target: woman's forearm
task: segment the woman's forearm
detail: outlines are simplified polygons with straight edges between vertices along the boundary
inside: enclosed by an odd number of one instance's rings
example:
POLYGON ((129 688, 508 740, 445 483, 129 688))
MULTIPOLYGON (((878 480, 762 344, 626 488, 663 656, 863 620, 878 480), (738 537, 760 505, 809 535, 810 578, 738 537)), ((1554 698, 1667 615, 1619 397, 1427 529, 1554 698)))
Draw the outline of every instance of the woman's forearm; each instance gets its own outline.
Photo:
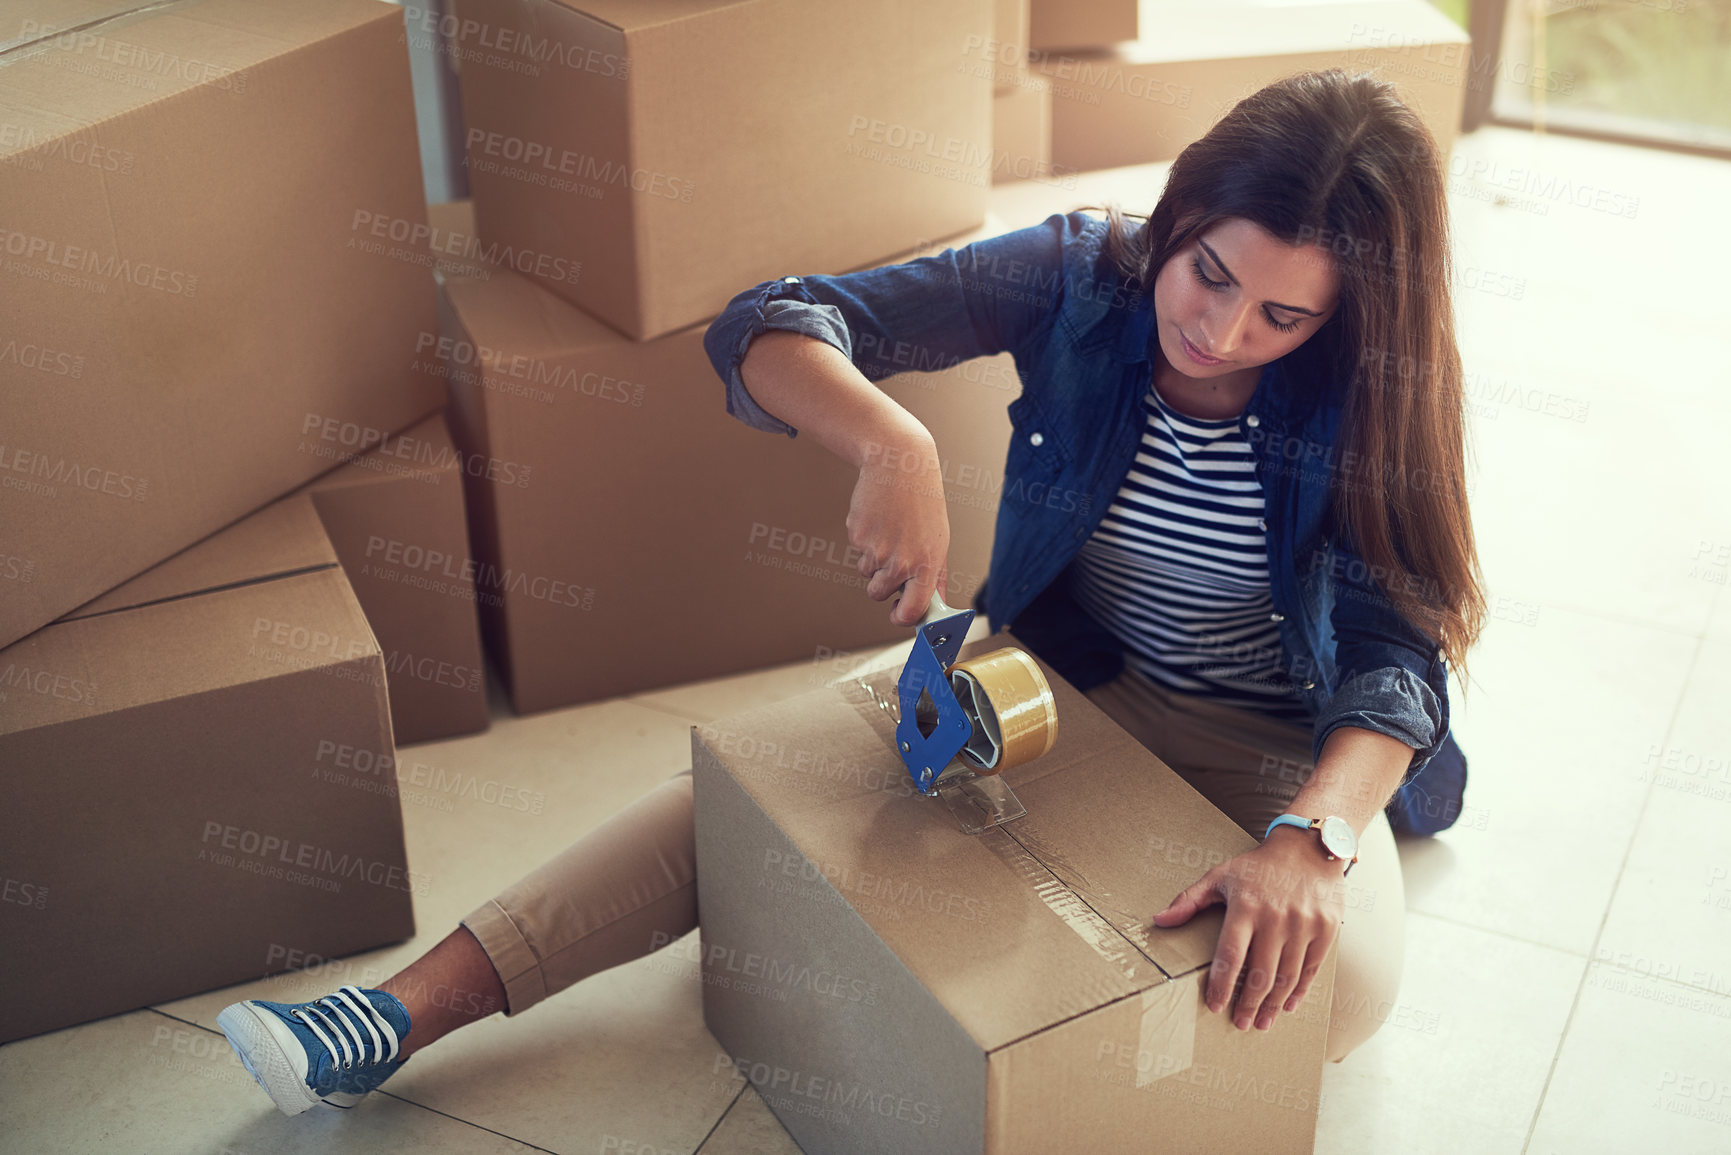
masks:
POLYGON ((930 452, 932 437, 919 420, 872 383, 840 351, 823 340, 788 331, 772 330, 754 338, 740 364, 741 379, 759 407, 805 434, 858 468, 883 460, 886 450, 930 452))
POLYGON ((848 544, 858 551, 858 570, 867 580, 865 594, 880 602, 904 592, 890 612, 893 624, 915 626, 925 614, 933 592, 943 592, 950 539, 941 467, 932 435, 914 416, 871 383, 840 350, 819 338, 775 329, 753 338, 740 365, 740 377, 759 408, 818 441, 860 471, 847 514, 848 544))
POLYGON ((1415 749, 1398 740, 1372 730, 1343 725, 1330 732, 1313 773, 1294 798, 1288 811, 1306 817, 1341 816, 1360 837, 1402 783, 1415 749))

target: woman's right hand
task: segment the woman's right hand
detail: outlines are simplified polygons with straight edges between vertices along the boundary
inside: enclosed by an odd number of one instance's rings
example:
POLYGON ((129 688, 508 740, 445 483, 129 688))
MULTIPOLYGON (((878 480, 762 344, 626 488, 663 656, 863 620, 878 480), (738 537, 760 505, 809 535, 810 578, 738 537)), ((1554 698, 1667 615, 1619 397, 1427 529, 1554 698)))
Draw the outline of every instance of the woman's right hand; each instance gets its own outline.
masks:
POLYGON ((895 625, 916 626, 924 617, 934 592, 943 593, 950 536, 941 467, 933 438, 922 428, 895 443, 875 446, 865 454, 846 522, 850 544, 862 553, 857 568, 868 580, 866 595, 879 602, 887 600, 906 584, 907 590, 889 615, 895 625))

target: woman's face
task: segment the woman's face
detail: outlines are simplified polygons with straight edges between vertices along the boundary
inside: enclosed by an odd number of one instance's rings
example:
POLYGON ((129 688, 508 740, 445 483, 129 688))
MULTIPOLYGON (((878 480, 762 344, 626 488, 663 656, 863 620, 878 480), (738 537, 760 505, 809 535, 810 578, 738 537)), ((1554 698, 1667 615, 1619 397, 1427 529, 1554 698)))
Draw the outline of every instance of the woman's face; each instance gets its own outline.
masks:
POLYGON ((1174 253, 1158 273, 1154 288, 1154 307, 1160 346, 1170 366, 1190 378, 1220 378, 1276 360, 1300 345, 1333 314, 1338 299, 1339 275, 1332 257, 1318 245, 1287 245, 1255 223, 1242 218, 1226 218, 1215 222, 1174 253))

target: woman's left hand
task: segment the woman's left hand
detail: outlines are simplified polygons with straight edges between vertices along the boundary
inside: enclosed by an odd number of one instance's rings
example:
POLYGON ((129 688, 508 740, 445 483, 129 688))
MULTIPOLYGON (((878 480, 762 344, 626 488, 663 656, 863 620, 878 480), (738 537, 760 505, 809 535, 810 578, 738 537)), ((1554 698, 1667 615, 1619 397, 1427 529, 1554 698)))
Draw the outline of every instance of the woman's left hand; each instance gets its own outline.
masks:
POLYGON ((1218 1012, 1227 1005, 1242 969, 1248 968, 1234 1015, 1235 1027, 1268 1029, 1279 1013, 1299 1007, 1337 934, 1344 911, 1343 862, 1325 858, 1313 833, 1282 825, 1263 844, 1218 865, 1177 896, 1168 907, 1153 917, 1156 928, 1171 928, 1187 922, 1196 912, 1223 900, 1227 909, 1205 992, 1209 1010, 1218 1012))

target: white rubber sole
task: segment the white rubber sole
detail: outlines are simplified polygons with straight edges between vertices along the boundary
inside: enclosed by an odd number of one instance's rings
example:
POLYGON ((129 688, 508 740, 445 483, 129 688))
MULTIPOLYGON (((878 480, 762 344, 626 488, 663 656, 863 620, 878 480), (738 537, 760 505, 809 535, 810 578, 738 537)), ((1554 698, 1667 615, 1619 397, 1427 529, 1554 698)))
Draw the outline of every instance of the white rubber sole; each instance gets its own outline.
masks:
POLYGON ((295 1116, 320 1103, 321 1099, 306 1083, 306 1059, 304 1050, 291 1031, 271 1014, 254 1006, 250 1000, 232 1004, 219 1013, 217 1023, 244 1066, 284 1115, 295 1116))

